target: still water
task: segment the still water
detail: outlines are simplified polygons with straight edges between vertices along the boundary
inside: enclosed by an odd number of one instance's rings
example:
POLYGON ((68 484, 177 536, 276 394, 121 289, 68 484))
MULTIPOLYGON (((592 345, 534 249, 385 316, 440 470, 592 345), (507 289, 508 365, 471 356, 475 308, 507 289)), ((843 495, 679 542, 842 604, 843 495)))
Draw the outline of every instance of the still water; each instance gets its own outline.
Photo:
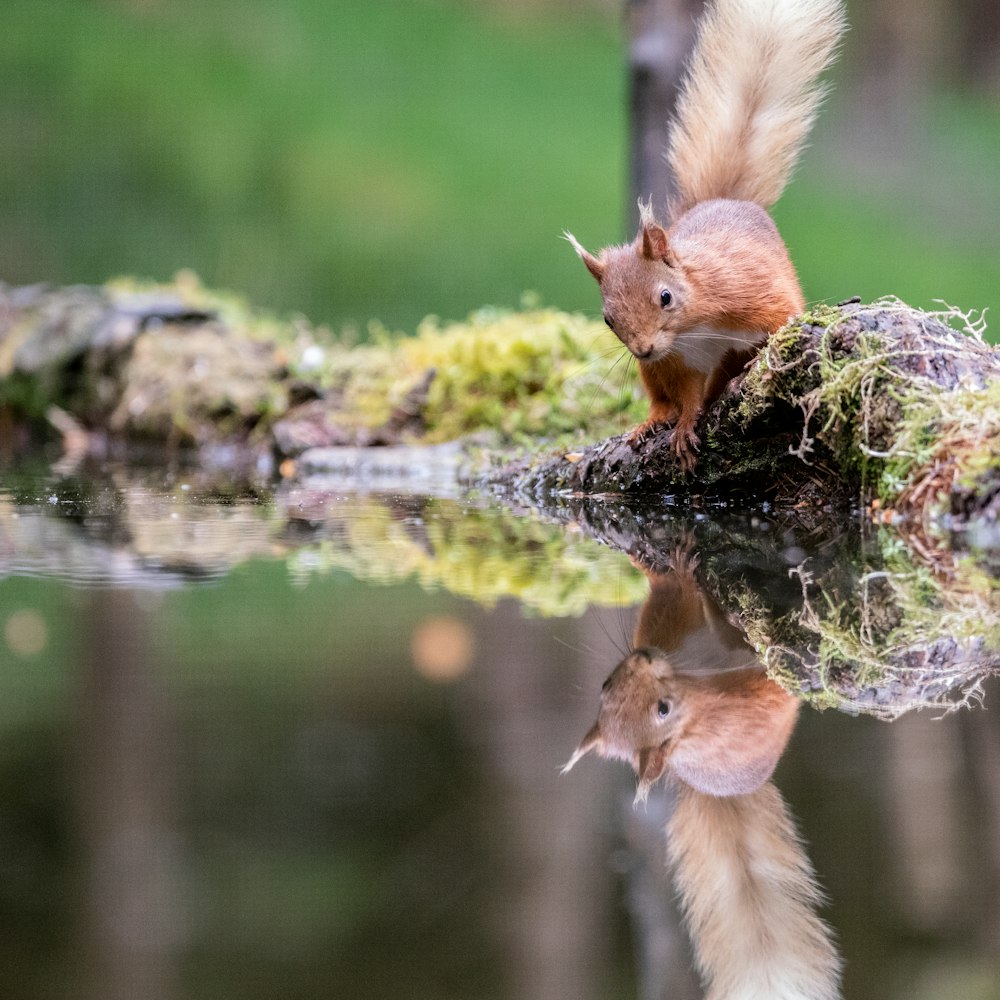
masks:
POLYGON ((202 472, 103 469, 86 475, 6 469, 0 475, 0 974, 3 997, 200 998, 669 998, 732 997, 751 983, 764 983, 753 996, 996 1000, 1000 995, 1000 723, 994 598, 988 567, 974 559, 924 566, 901 544, 858 529, 707 508, 571 506, 543 515, 485 499, 350 493, 327 482, 275 485, 217 480, 202 472))

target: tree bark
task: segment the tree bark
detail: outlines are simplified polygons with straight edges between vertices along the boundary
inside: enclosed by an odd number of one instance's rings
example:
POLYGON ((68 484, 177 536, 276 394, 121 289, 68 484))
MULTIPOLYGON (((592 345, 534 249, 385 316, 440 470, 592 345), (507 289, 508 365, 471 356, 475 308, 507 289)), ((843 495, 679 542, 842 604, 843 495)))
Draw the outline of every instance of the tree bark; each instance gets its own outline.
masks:
POLYGON ((672 118, 687 56, 693 44, 697 20, 704 5, 704 0, 629 0, 627 11, 629 34, 630 120, 630 202, 628 206, 630 233, 638 226, 638 199, 651 200, 658 215, 664 219, 667 205, 675 192, 675 184, 665 158, 669 123, 672 118))

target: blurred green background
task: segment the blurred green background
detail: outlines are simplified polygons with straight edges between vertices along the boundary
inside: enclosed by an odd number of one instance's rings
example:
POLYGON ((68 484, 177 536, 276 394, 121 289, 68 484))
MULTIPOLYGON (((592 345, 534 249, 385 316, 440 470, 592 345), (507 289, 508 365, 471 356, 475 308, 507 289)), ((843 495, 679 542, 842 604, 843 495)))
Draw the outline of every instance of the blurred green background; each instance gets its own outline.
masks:
MULTIPOLYGON (((7 0, 0 39, 0 281, 100 282, 119 273, 167 280, 180 268, 194 268, 207 284, 232 289, 281 312, 300 311, 339 330, 375 318, 408 330, 427 313, 455 319, 484 304, 516 305, 529 289, 549 304, 596 313, 599 303, 591 281, 558 236, 567 227, 593 247, 626 236, 627 29, 619 1, 384 0, 374 3, 229 0, 7 0)), ((940 298, 967 309, 997 305, 1000 282, 1000 112, 997 99, 997 14, 987 6, 929 0, 918 11, 898 0, 852 5, 852 30, 833 76, 835 91, 802 168, 776 213, 811 300, 895 294, 923 307, 940 298)))

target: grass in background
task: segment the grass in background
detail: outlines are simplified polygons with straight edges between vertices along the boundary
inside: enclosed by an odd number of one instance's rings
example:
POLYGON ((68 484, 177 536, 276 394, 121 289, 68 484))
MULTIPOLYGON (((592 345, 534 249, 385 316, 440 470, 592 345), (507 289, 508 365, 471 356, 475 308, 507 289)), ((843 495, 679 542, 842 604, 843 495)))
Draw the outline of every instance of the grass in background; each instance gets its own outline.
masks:
MULTIPOLYGON (((385 0, 369 5, 292 0, 280 5, 248 0, 106 0, 99 2, 11 0, 0 36, 0 127, 7 141, 0 165, 0 281, 98 282, 121 272, 162 279, 191 266, 212 286, 230 287, 278 311, 301 310, 319 322, 363 327, 372 316, 410 331, 426 313, 455 319, 484 304, 515 306, 524 290, 538 290, 543 302, 598 314, 594 284, 558 236, 566 226, 593 247, 621 238, 625 207, 625 43, 614 11, 525 8, 447 0, 385 0)), ((776 212, 811 299, 897 294, 919 306, 941 297, 965 308, 999 304, 1000 256, 997 252, 1000 128, 997 110, 954 100, 942 105, 901 184, 896 173, 877 182, 830 175, 815 149, 776 212)))
POLYGON ((210 285, 231 287, 270 307, 303 310, 319 321, 364 323, 372 316, 409 328, 429 312, 458 317, 485 303, 516 305, 525 289, 538 289, 546 301, 589 299, 575 257, 559 238, 565 226, 616 237, 622 206, 624 126, 620 42, 608 17, 588 12, 511 21, 494 8, 425 0, 385 0, 373 6, 294 0, 286 4, 173 2, 81 4, 74 0, 41 4, 17 2, 6 12, 0 46, 0 125, 10 142, 0 167, 0 277, 9 281, 97 282, 119 272, 166 279, 179 267, 193 266, 210 285))

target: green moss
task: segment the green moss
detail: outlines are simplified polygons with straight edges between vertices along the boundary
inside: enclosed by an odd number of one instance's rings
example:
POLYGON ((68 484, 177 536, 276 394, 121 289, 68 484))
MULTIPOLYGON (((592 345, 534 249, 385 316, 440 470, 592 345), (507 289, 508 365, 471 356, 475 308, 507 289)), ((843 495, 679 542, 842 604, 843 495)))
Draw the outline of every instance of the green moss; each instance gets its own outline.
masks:
POLYGON ((807 394, 814 389, 816 382, 816 363, 824 377, 837 369, 829 349, 823 351, 815 358, 809 349, 815 329, 827 329, 843 316, 837 308, 820 304, 793 320, 769 337, 760 354, 757 363, 750 368, 742 384, 741 395, 735 415, 738 425, 744 428, 764 413, 778 400, 801 406, 806 403, 807 394))
POLYGON ((430 440, 448 440, 487 426, 498 430, 508 439, 560 438, 582 429, 593 439, 617 432, 642 419, 642 405, 635 378, 622 385, 609 378, 608 346, 618 346, 601 324, 556 310, 539 310, 517 313, 488 310, 475 313, 465 323, 443 326, 430 319, 420 326, 416 339, 402 342, 401 353, 407 364, 421 369, 432 368, 438 373, 430 388, 426 416, 430 440))
POLYGON ((28 419, 39 419, 53 402, 92 426, 106 424, 125 436, 203 443, 214 437, 225 438, 259 424, 262 430, 287 412, 293 392, 322 396, 339 439, 364 442, 403 412, 420 418, 405 424, 418 439, 432 444, 486 431, 496 444, 536 447, 541 443, 575 446, 620 432, 644 419, 644 406, 638 380, 628 365, 618 364, 628 353, 600 323, 554 309, 479 310, 462 323, 443 324, 429 317, 411 337, 372 325, 366 345, 340 340, 298 318, 284 319, 251 308, 238 296, 206 289, 193 274, 184 272, 168 286, 120 278, 99 289, 60 290, 26 311, 0 345, 0 402, 28 419), (179 326, 164 321, 142 328, 138 319, 146 309, 172 315, 189 308, 192 315, 179 326), (104 331, 120 312, 130 333, 108 348, 104 331), (24 377, 15 368, 15 360, 27 351, 34 360, 24 377))
POLYGON ((822 327, 828 327, 843 317, 840 308, 826 303, 817 303, 808 309, 791 325, 801 328, 805 326, 822 327))
POLYGON ((486 309, 474 313, 465 322, 442 325, 435 317, 425 320, 412 338, 374 328, 372 344, 349 349, 333 344, 320 374, 320 383, 341 397, 336 409, 355 427, 375 428, 385 423, 395 408, 433 371, 422 414, 426 442, 443 442, 488 429, 506 443, 580 442, 616 434, 644 418, 644 408, 637 380, 626 369, 618 379, 608 374, 615 361, 607 355, 616 344, 602 324, 550 308, 517 312, 486 309))

